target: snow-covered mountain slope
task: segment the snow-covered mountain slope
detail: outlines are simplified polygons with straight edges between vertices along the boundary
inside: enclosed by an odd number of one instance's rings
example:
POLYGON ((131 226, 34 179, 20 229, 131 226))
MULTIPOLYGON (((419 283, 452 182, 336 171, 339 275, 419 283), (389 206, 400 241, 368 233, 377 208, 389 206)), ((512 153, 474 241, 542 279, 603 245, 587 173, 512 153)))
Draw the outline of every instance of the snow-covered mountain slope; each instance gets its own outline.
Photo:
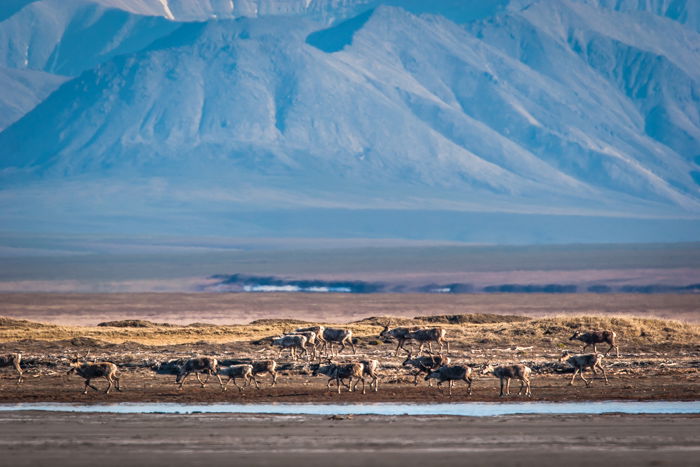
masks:
POLYGON ((116 55, 138 51, 157 38, 170 33, 179 25, 160 17, 138 15, 121 10, 105 8, 87 0, 43 0, 29 4, 0 24, 0 65, 11 68, 39 70, 60 75, 75 76, 85 70, 93 67, 116 55))
POLYGON ((608 9, 623 12, 636 12, 651 15, 661 16, 685 25, 690 28, 700 32, 700 2, 689 0, 574 0, 580 3, 603 9, 608 9))
POLYGON ((622 108, 629 117, 637 120, 631 129, 664 143, 686 158, 697 156, 700 145, 700 109, 697 102, 700 91, 700 34, 678 27, 677 23, 658 16, 647 14, 621 14, 579 3, 560 2, 555 4, 538 3, 518 12, 471 25, 471 30, 484 41, 496 47, 541 73, 576 90, 580 94, 592 94, 606 98, 612 96, 618 101, 632 103, 636 108, 635 112, 622 108), (600 88, 595 90, 595 86, 614 86, 615 90, 600 88))
POLYGON ((157 38, 168 34, 178 26, 164 18, 153 16, 141 16, 119 9, 110 9, 88 0, 38 0, 0 3, 0 35, 0 66, 3 70, 2 83, 5 89, 0 95, 0 129, 21 117, 65 80, 64 76, 75 76, 119 54, 138 51, 157 38))
POLYGON ((19 70, 0 67, 0 104, 0 131, 20 118, 42 101, 68 78, 32 70, 19 70))
MULTIPOLYGON (((280 16, 305 16, 328 23, 357 14, 363 9, 381 3, 381 0, 87 0, 84 2, 99 8, 120 10, 138 15, 157 16, 176 21, 203 21, 213 19, 229 19, 241 17, 280 16)), ((53 4, 54 0, 3 0, 0 4, 0 21, 8 18, 29 5, 36 7, 45 3, 53 4)), ((73 0, 59 0, 59 3, 64 3, 70 10, 73 0)), ((416 3, 420 0, 393 0, 397 2, 416 3)), ((464 0, 473 2, 476 0, 464 0)))
MULTIPOLYGON (((522 1, 482 3, 446 1, 433 3, 405 2, 404 8, 359 1, 315 2, 341 17, 354 8, 360 14, 330 27, 309 11, 314 2, 263 2, 270 12, 257 17, 181 24, 164 18, 142 16, 153 2, 112 1, 114 9, 93 11, 125 14, 122 44, 117 39, 94 49, 97 64, 69 60, 76 50, 67 48, 66 61, 51 60, 52 53, 35 54, 37 68, 57 72, 56 62, 87 70, 61 87, 25 117, 0 134, 0 184, 6 188, 0 204, 23 201, 41 207, 42 186, 90 193, 90 187, 115 187, 102 209, 105 215, 137 205, 144 217, 185 210, 225 212, 247 206, 257 209, 417 209, 653 217, 697 217, 700 213, 700 91, 700 35, 693 28, 696 10, 686 2, 607 2, 603 0, 522 1)), ((41 0, 13 14, 12 21, 33 6, 46 6, 52 0, 41 0)), ((174 13, 178 1, 165 5, 174 13)))

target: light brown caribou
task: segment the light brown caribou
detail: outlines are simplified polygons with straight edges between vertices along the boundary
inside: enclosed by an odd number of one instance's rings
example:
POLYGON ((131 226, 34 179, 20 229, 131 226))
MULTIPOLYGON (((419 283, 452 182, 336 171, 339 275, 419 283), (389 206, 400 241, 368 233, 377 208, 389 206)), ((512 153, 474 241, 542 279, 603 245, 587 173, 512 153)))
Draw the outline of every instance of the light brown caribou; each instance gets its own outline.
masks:
POLYGON ((491 364, 487 362, 482 369, 480 373, 483 375, 492 374, 500 379, 500 392, 499 397, 504 397, 504 387, 505 389, 505 395, 510 395, 510 383, 511 379, 519 379, 521 382, 521 386, 517 395, 521 395, 524 388, 526 397, 532 397, 531 392, 530 377, 532 369, 522 364, 508 365, 495 367, 491 364))
POLYGON ((17 385, 23 382, 23 372, 20 365, 22 357, 21 353, 9 353, 11 354, 0 355, 0 367, 4 367, 13 366, 17 372, 19 376, 17 381, 17 385))
POLYGON ((360 363, 333 364, 329 359, 327 365, 316 365, 312 366, 313 370, 312 375, 315 376, 321 374, 325 375, 329 378, 327 384, 328 389, 330 390, 331 381, 335 381, 337 385, 337 390, 340 395, 341 391, 341 384, 347 388, 349 392, 356 390, 357 384, 362 380, 363 394, 365 393, 364 365, 360 363), (342 382, 349 379, 349 385, 342 382), (353 386, 353 379, 355 382, 353 386))
POLYGON ((360 360, 360 362, 363 366, 363 374, 371 378, 369 385, 371 391, 374 384, 374 391, 378 393, 379 377, 379 369, 380 365, 379 361, 375 359, 369 360, 360 360))
POLYGON ((599 353, 590 354, 572 355, 567 351, 564 351, 560 357, 559 361, 561 363, 565 362, 575 369, 575 370, 569 385, 573 385, 577 373, 585 383, 587 387, 590 386, 590 380, 586 380, 583 375, 586 368, 591 368, 592 372, 597 376, 597 368, 602 371, 606 384, 609 383, 605 370, 602 364, 604 356, 599 353))
POLYGON ((433 328, 424 328, 412 331, 407 334, 407 338, 415 341, 419 343, 419 347, 418 352, 421 352, 426 344, 428 345, 429 352, 433 354, 432 343, 434 342, 439 345, 439 350, 441 353, 443 349, 443 345, 446 345, 447 354, 450 350, 449 343, 446 339, 446 330, 440 327, 433 328))
POLYGON ((100 390, 91 384, 91 380, 104 377, 109 382, 104 394, 109 394, 113 384, 117 390, 121 392, 120 380, 117 374, 118 368, 114 363, 108 362, 82 362, 76 357, 70 363, 71 367, 66 374, 67 375, 74 373, 85 379, 85 385, 83 394, 88 394, 88 387, 98 391, 100 390))
POLYGON ((280 347, 280 349, 277 358, 280 358, 284 350, 289 349, 291 358, 295 360, 302 355, 308 356, 307 343, 307 339, 304 335, 294 334, 292 335, 285 335, 272 339, 272 345, 280 347), (300 355, 296 354, 299 349, 300 355))
POLYGON ((323 338, 323 343, 322 352, 324 352, 328 355, 333 355, 333 344, 336 343, 340 346, 336 355, 343 351, 347 343, 351 346, 353 354, 357 353, 353 341, 352 334, 352 330, 337 328, 324 328, 322 336, 323 338))
POLYGON ((616 332, 608 330, 604 330, 602 331, 591 331, 587 332, 575 331, 569 340, 578 340, 584 343, 582 350, 582 353, 588 347, 592 345, 594 353, 597 353, 597 344, 606 343, 610 345, 609 349, 605 352, 604 356, 607 356, 610 351, 615 348, 617 357, 619 358, 619 347, 616 342, 616 332))
POLYGON ((239 392, 243 392, 243 388, 249 385, 251 380, 255 383, 256 389, 260 389, 253 373, 253 365, 247 364, 238 364, 240 365, 235 365, 225 368, 220 368, 219 373, 225 376, 229 376, 227 381, 221 384, 222 391, 226 391, 228 383, 232 381, 235 386, 239 389, 239 392), (242 387, 237 384, 236 379, 243 379, 244 383, 242 387))

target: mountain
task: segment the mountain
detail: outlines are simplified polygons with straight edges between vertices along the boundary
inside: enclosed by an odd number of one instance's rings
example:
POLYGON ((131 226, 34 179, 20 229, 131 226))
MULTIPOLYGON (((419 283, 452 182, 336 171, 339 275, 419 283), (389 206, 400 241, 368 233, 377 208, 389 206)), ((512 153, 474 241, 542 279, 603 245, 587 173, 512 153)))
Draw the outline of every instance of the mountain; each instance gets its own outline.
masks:
MULTIPOLYGON (((697 7, 691 2, 664 0, 642 2, 591 0, 484 2, 376 2, 359 1, 289 2, 234 2, 239 7, 257 5, 252 17, 229 19, 244 10, 225 9, 228 2, 191 3, 126 0, 77 1, 59 14, 50 0, 42 0, 25 6, 0 24, 0 51, 4 64, 75 76, 0 135, 0 200, 7 226, 75 229, 136 228, 147 218, 150 230, 192 229, 191 218, 212 229, 255 235, 343 235, 325 226, 334 209, 357 220, 352 236, 412 236, 402 213, 440 213, 435 225, 449 225, 450 216, 469 218, 467 231, 446 234, 451 240, 488 241, 507 219, 530 219, 532 226, 520 239, 564 241, 576 215, 590 220, 584 231, 609 230, 600 240, 623 240, 638 227, 610 227, 621 219, 654 219, 657 239, 669 225, 686 240, 700 213, 700 39, 697 7), (309 217, 308 225, 284 232, 285 224, 276 221, 297 212, 309 217), (34 30, 26 24, 56 15, 59 34, 34 30), (505 216, 490 229, 474 228, 475 212, 505 216), (396 225, 375 230, 377 215, 398 220, 396 225), (558 218, 550 232, 542 234, 543 219, 534 215, 558 218), (218 18, 195 22, 180 21, 214 15, 218 18), (79 53, 84 38, 92 38, 84 54, 79 53)), ((505 241, 518 241, 518 232, 511 232, 505 241)))
POLYGON ((0 67, 0 87, 3 91, 0 96, 0 130, 6 127, 20 118, 51 94, 61 84, 66 81, 67 77, 31 70, 22 70, 0 67))
POLYGON ((30 1, 3 2, 0 8, 0 77, 4 90, 0 96, 0 130, 24 115, 47 96, 69 77, 73 77, 117 55, 140 50, 157 38, 168 34, 178 26, 164 18, 153 16, 141 16, 117 8, 107 8, 89 0, 52 0, 30 1))

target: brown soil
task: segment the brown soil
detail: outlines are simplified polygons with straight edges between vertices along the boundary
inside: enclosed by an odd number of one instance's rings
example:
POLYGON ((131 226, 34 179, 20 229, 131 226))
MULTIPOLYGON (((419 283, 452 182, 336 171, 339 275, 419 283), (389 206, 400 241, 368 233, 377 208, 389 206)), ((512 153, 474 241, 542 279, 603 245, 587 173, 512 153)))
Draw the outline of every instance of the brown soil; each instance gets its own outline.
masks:
MULTIPOLYGON (((297 402, 400 401, 430 402, 447 401, 498 401, 498 380, 491 376, 477 376, 473 384, 473 395, 467 397, 465 383, 457 383, 452 397, 420 380, 415 387, 410 371, 402 367, 403 356, 393 357, 395 345, 369 337, 361 337, 357 343, 357 356, 352 356, 347 349, 337 360, 352 361, 361 358, 380 359, 382 376, 379 392, 356 393, 327 391, 325 376, 312 377, 308 361, 291 361, 286 354, 278 360, 280 371, 278 386, 270 387, 270 375, 260 375, 261 389, 246 388, 241 394, 231 383, 227 392, 222 392, 215 379, 202 389, 193 376, 188 379, 183 390, 177 390, 174 375, 156 373, 149 368, 155 363, 198 355, 213 355, 224 365, 276 357, 276 351, 266 344, 256 345, 253 340, 217 344, 204 341, 163 346, 144 345, 133 342, 111 344, 89 338, 52 341, 29 340, 0 343, 0 352, 22 350, 26 381, 19 386, 12 381, 16 378, 13 368, 3 368, 0 396, 0 403, 17 402, 144 402, 297 402), (119 365, 124 392, 105 394, 91 390, 86 396, 82 394, 83 380, 77 376, 65 377, 69 358, 89 350, 91 360, 111 361, 119 365)), ((532 388, 534 400, 560 401, 626 399, 635 400, 696 400, 700 391, 700 345, 692 332, 694 343, 653 342, 646 345, 630 337, 628 343, 623 340, 620 359, 610 355, 605 364, 610 382, 606 385, 601 377, 595 378, 589 388, 579 379, 570 387, 571 370, 556 360, 562 347, 579 350, 578 345, 569 345, 566 339, 571 333, 566 327, 558 332, 562 338, 547 342, 538 339, 535 346, 504 345, 503 341, 524 345, 530 338, 510 336, 510 332, 524 325, 537 329, 533 323, 510 323, 454 326, 447 333, 452 335, 451 357, 453 362, 471 365, 476 369, 487 360, 503 363, 523 362, 533 368, 532 388), (488 326, 501 326, 500 336, 494 330, 488 326), (455 339, 460 333, 471 337, 463 340, 455 339), (482 344, 473 335, 482 335, 482 344)), ((511 391, 514 399, 520 383, 513 381, 511 391)), ((95 380, 96 385, 106 388, 106 381, 95 380)))
MULTIPOLYGON (((475 380, 472 395, 468 397, 465 382, 457 383, 450 398, 447 391, 428 386, 423 380, 416 387, 405 378, 388 377, 389 381, 381 382, 379 392, 368 391, 364 396, 361 392, 347 392, 346 388, 338 395, 334 383, 331 392, 326 387, 327 378, 295 375, 280 375, 277 387, 269 387, 269 377, 260 378, 262 389, 247 388, 241 393, 230 383, 226 392, 222 392, 215 378, 203 389, 194 377, 188 379, 182 391, 178 390, 174 376, 157 375, 145 370, 141 371, 122 371, 123 392, 112 391, 109 395, 91 390, 86 396, 82 394, 83 380, 78 377, 65 378, 59 375, 30 378, 19 386, 5 377, 0 394, 0 403, 35 402, 74 402, 78 403, 133 402, 207 403, 222 402, 240 403, 287 402, 312 402, 323 403, 352 402, 422 402, 500 401, 498 380, 492 377, 482 377, 475 380)), ((653 371, 647 375, 617 374, 609 375, 610 382, 607 386, 602 379, 595 379, 588 388, 578 378, 574 386, 568 386, 571 375, 536 375, 532 380, 532 401, 644 400, 696 400, 700 391, 700 374, 696 369, 664 372, 653 371)), ((527 400, 516 395, 519 386, 518 382, 512 382, 510 400, 527 400)), ((94 385, 106 389, 106 382, 97 380, 94 385)))

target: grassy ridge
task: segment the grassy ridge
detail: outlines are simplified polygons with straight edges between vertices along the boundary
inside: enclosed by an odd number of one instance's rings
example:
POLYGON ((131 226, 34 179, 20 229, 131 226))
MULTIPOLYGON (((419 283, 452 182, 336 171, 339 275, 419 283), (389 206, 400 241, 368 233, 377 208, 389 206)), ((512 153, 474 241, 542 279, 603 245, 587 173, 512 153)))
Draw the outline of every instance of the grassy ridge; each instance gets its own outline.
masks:
MULTIPOLYGON (((457 348, 467 349, 473 346, 532 346, 549 349, 576 345, 569 343, 568 339, 574 329, 612 329, 617 333, 622 347, 628 349, 643 349, 652 346, 659 348, 684 348, 698 350, 700 346, 700 325, 671 320, 653 319, 624 316, 559 316, 533 319, 499 315, 465 315, 465 319, 453 316, 437 317, 408 319, 404 318, 380 317, 369 318, 343 325, 351 329, 361 345, 378 345, 383 343, 377 337, 382 328, 380 323, 392 320, 392 325, 411 325, 442 326, 447 329, 448 339, 455 343, 457 348), (462 324, 449 324, 461 320, 462 324)), ((205 342, 222 343, 248 342, 294 329, 300 325, 300 320, 271 319, 244 325, 217 326, 198 323, 187 325, 160 324, 143 322, 137 327, 125 326, 121 323, 115 323, 111 326, 62 326, 0 317, 0 342, 5 343, 26 340, 40 340, 53 341, 83 339, 115 344, 130 342, 148 345, 168 345, 205 342)))

